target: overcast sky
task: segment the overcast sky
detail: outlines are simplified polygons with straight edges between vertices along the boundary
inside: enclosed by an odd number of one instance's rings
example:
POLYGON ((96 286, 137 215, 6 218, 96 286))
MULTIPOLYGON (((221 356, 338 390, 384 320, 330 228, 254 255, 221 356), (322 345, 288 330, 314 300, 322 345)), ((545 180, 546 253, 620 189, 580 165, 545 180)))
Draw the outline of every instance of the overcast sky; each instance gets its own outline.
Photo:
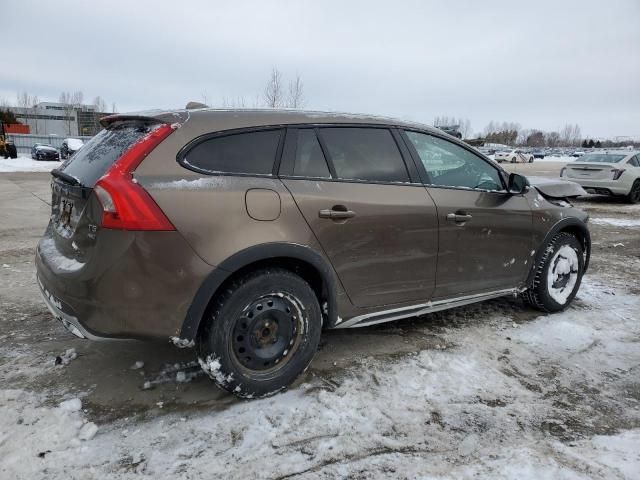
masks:
POLYGON ((81 90, 89 102, 97 95, 117 104, 118 111, 179 107, 206 94, 211 104, 221 106, 223 98, 245 97, 249 107, 262 92, 272 66, 277 66, 288 80, 299 72, 305 85, 306 108, 387 115, 431 124, 437 114, 469 118, 473 131, 481 131, 490 120, 519 122, 524 128, 559 129, 566 123, 579 123, 584 135, 603 136, 627 135, 640 138, 640 1, 434 1, 262 1, 251 2, 106 0, 102 1, 56 1, 2 0, 2 66, 0 70, 0 97, 15 103, 17 92, 25 90, 43 100, 56 101, 61 91, 81 90))

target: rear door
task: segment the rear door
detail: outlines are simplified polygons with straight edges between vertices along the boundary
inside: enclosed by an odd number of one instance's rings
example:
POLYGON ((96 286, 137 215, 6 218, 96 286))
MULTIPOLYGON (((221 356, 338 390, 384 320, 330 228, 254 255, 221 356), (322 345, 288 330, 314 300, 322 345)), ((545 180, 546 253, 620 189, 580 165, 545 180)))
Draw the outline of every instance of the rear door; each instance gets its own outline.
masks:
POLYGON ((439 223, 439 254, 434 298, 440 298, 492 291, 516 287, 526 276, 530 267, 532 244, 532 213, 525 195, 514 195, 507 193, 502 177, 497 168, 471 150, 437 136, 415 131, 405 131, 404 136, 421 170, 426 188, 436 205, 439 223))
POLYGON ((410 165, 408 171, 398 143, 407 151, 401 139, 388 128, 362 127, 291 128, 288 133, 280 173, 283 180, 332 264, 353 304, 362 307, 428 300, 434 290, 437 253, 437 221, 435 205, 418 181, 415 165, 410 165))

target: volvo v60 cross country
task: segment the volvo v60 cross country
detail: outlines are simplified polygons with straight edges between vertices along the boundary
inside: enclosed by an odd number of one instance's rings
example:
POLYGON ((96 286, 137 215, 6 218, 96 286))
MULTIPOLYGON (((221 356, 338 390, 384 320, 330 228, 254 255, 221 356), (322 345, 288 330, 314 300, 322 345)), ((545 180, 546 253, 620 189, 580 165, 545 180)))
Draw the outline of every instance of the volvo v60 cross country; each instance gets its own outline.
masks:
POLYGON ((202 109, 115 115, 102 119, 104 129, 52 174, 52 215, 36 254, 37 280, 50 311, 75 335, 87 338, 166 338, 183 347, 195 347, 202 367, 219 386, 242 397, 263 396, 283 389, 311 364, 323 328, 359 327, 432 312, 510 294, 521 294, 535 307, 550 313, 564 309, 573 300, 589 261, 590 239, 585 216, 565 199, 583 192, 577 184, 556 179, 533 187, 525 177, 505 172, 494 162, 441 130, 384 118, 324 113, 264 110, 227 111, 202 109))

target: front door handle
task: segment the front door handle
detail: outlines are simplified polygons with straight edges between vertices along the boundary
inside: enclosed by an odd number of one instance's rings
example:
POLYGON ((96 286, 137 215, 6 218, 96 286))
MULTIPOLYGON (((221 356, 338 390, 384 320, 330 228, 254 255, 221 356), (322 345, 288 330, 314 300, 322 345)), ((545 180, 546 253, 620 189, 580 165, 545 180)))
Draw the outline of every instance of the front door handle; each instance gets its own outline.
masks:
POLYGON ((354 211, 349 210, 342 206, 335 206, 331 209, 323 209, 319 211, 319 218, 338 219, 347 219, 352 218, 356 215, 354 211))
POLYGON ((446 219, 447 217, 447 221, 452 222, 458 224, 462 224, 472 219, 472 215, 467 214, 463 213, 448 213, 446 219))

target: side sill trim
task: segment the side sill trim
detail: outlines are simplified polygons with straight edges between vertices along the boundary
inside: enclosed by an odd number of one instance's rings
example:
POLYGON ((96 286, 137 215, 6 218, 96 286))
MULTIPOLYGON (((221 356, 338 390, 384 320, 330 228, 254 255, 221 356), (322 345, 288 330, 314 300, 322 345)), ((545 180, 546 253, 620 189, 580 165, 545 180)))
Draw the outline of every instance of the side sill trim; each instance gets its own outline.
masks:
POLYGON ((335 326, 335 328, 354 328, 363 327, 409 317, 418 316, 422 315, 495 298, 511 294, 516 294, 521 290, 517 288, 510 288, 496 291, 476 294, 431 302, 410 306, 380 311, 357 316, 349 319, 340 324, 335 326))

